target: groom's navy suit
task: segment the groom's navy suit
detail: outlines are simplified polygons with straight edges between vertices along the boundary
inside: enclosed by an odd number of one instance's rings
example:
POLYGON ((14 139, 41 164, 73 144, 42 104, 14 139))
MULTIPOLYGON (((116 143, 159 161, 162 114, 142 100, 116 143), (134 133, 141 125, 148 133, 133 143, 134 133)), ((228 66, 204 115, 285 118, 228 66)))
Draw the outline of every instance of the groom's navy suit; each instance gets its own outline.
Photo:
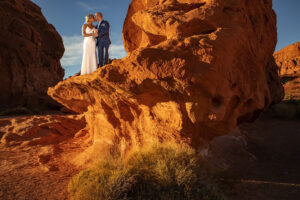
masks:
POLYGON ((111 43, 109 34, 110 26, 108 22, 104 20, 103 19, 100 23, 99 21, 96 27, 98 30, 98 36, 97 41, 98 51, 99 65, 102 66, 108 64, 109 55, 108 52, 109 47, 111 43))

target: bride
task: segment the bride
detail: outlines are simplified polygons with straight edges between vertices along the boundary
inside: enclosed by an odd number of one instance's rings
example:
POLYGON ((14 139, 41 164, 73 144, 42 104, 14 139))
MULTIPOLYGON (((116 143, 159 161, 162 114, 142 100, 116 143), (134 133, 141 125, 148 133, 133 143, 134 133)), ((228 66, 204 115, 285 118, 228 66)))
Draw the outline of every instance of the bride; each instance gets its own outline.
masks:
POLYGON ((84 37, 83 48, 83 56, 81 70, 81 75, 93 73, 97 68, 97 64, 96 49, 96 43, 95 39, 98 35, 97 30, 93 25, 93 23, 95 20, 94 15, 90 14, 86 16, 86 22, 82 27, 82 36, 84 37))

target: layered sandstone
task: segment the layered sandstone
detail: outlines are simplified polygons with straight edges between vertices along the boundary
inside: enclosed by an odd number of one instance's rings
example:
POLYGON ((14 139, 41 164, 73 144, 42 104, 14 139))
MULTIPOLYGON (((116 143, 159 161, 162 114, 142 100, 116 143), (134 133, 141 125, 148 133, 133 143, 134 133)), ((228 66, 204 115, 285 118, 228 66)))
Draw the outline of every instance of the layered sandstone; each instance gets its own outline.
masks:
POLYGON ((84 129, 86 125, 85 121, 84 116, 78 115, 60 115, 46 115, 44 116, 27 116, 5 119, 0 119, 0 145, 3 145, 7 147, 24 146, 31 146, 40 145, 44 146, 49 145, 55 145, 67 140, 71 139, 76 138, 76 135, 85 134, 86 130, 84 129))
POLYGON ((53 26, 49 24, 41 12, 40 8, 29 0, 4 0, 0 2, 0 53, 0 83, 1 87, 0 104, 0 110, 6 109, 11 107, 22 106, 32 108, 37 108, 50 100, 46 93, 49 86, 53 86, 63 79, 64 73, 60 63, 60 59, 64 52, 64 46, 61 38, 53 26))
POLYGON ((84 112, 93 140, 92 151, 98 153, 113 153, 122 154, 129 150, 158 142, 170 142, 183 143, 199 148, 206 146, 208 141, 217 136, 226 134, 240 123, 256 119, 261 112, 272 103, 280 101, 283 95, 282 86, 279 81, 275 63, 272 55, 277 41, 276 22, 276 15, 272 9, 272 0, 241 0, 237 1, 217 0, 149 0, 145 1, 133 0, 130 5, 124 25, 123 34, 124 44, 128 54, 124 59, 117 60, 89 75, 73 77, 61 82, 47 91, 50 96, 70 109, 77 112, 84 112))
POLYGON ((8 117, 0 117, 0 175, 1 179, 0 184, 0 200, 31 199, 55 199, 59 200, 68 199, 68 184, 71 178, 78 173, 82 168, 75 167, 69 160, 84 150, 89 144, 87 142, 89 136, 85 128, 86 124, 83 115, 56 115, 28 116, 8 117))
POLYGON ((297 42, 282 49, 274 53, 274 57, 279 68, 279 72, 282 80, 284 84, 285 92, 286 93, 285 98, 287 100, 300 100, 300 47, 300 43, 298 42, 297 42))

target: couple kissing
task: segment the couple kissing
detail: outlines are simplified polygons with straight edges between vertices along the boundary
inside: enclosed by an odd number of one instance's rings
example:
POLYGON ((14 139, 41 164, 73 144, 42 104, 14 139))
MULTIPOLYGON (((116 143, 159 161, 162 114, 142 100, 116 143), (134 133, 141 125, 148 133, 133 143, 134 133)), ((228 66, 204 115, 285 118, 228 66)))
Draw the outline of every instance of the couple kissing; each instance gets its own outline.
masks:
POLYGON ((103 13, 98 12, 94 15, 90 14, 85 17, 85 23, 82 27, 82 36, 84 37, 83 48, 83 54, 81 70, 81 75, 93 73, 97 68, 108 64, 109 55, 108 53, 109 47, 111 43, 109 34, 110 26, 108 22, 103 19, 103 13), (96 47, 98 51, 98 55, 99 65, 97 63, 96 47), (96 25, 92 24, 97 21, 96 25))

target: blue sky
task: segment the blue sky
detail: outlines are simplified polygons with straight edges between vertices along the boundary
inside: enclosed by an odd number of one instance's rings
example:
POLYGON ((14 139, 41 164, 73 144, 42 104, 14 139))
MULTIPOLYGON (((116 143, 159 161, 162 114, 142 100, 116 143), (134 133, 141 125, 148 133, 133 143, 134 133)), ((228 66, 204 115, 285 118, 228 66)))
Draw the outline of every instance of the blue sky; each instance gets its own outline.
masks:
POLYGON ((123 47, 122 38, 122 31, 123 23, 125 19, 128 7, 131 1, 132 0, 60 0, 31 0, 41 7, 44 15, 47 19, 49 23, 53 24, 62 37, 63 39, 66 51, 61 61, 62 65, 65 69, 65 78, 80 71, 82 55, 82 43, 83 39, 81 36, 81 29, 82 25, 85 21, 85 15, 90 13, 93 14, 98 11, 102 12, 105 20, 109 21, 111 28, 111 36, 112 44, 110 48, 110 58, 120 58, 125 56, 126 54, 123 47))
MULTIPOLYGON (((42 8, 42 11, 49 23, 53 24, 63 38, 66 51, 61 61, 62 65, 65 69, 66 77, 74 74, 80 71, 82 47, 81 27, 84 22, 84 15, 98 11, 104 13, 104 19, 109 21, 111 26, 111 35, 112 45, 110 49, 110 58, 120 58, 125 56, 126 54, 123 48, 122 39, 122 28, 124 20, 126 16, 127 10, 131 0, 31 0, 42 8)), ((278 50, 286 46, 295 42, 300 41, 300 14, 299 10, 300 6, 300 0, 273 0, 273 7, 277 14, 278 22, 277 26, 278 28, 278 42, 276 50, 278 50)))

